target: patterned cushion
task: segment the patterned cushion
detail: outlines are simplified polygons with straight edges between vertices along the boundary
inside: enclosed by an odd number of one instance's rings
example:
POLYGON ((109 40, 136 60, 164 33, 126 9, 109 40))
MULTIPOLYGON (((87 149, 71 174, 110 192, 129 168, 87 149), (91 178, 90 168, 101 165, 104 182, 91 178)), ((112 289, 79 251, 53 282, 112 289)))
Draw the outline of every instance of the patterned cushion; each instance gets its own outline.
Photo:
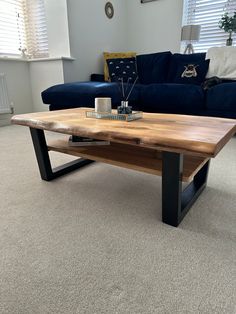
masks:
POLYGON ((182 84, 195 84, 200 85, 205 79, 208 70, 209 64, 209 60, 204 60, 200 61, 200 60, 196 62, 191 62, 185 63, 187 62, 180 62, 178 65, 175 77, 173 79, 173 83, 182 84))
MULTIPOLYGON (((177 53, 171 56, 171 58, 169 66, 167 81, 170 83, 177 83, 176 80, 177 77, 179 77, 179 74, 176 72, 178 72, 182 69, 178 69, 184 64, 186 67, 186 65, 193 64, 199 64, 199 62, 201 62, 205 61, 206 54, 204 53, 185 54, 181 54, 177 53)), ((180 76, 182 75, 184 68, 182 68, 183 70, 180 76)))
POLYGON ((137 78, 137 73, 136 58, 119 58, 115 59, 108 59, 107 62, 109 73, 110 80, 113 82, 117 82, 119 80, 123 79, 123 82, 133 83, 137 78))
POLYGON ((104 52, 103 54, 104 58, 104 80, 106 81, 110 81, 108 68, 106 60, 108 59, 123 58, 127 58, 136 57, 136 53, 134 52, 111 52, 113 53, 108 52, 104 52))

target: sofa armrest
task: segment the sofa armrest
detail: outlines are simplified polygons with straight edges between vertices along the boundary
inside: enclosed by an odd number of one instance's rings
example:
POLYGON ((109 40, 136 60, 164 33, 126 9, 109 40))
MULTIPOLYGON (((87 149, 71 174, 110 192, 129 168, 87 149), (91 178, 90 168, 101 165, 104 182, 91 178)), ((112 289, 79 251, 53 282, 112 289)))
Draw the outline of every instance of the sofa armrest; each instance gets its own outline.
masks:
POLYGON ((91 74, 90 80, 96 82, 104 82, 104 75, 102 74, 91 74))

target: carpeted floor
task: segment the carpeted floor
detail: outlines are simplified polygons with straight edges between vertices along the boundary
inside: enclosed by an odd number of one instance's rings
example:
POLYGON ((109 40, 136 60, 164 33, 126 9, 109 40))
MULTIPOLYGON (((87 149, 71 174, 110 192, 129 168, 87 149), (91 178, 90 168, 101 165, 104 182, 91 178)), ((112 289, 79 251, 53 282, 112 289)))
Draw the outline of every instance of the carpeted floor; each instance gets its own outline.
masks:
MULTIPOLYGON (((51 182, 45 182, 40 180, 28 128, 13 126, 0 128, 0 270, 0 313, 34 314, 59 313, 97 314, 104 313, 113 314, 154 313, 173 314, 177 313, 236 314, 236 141, 235 137, 211 163, 208 187, 177 229, 161 223, 161 179, 157 177, 99 163, 95 163, 81 170, 51 182)), ((54 154, 55 165, 69 159, 65 155, 54 154)))

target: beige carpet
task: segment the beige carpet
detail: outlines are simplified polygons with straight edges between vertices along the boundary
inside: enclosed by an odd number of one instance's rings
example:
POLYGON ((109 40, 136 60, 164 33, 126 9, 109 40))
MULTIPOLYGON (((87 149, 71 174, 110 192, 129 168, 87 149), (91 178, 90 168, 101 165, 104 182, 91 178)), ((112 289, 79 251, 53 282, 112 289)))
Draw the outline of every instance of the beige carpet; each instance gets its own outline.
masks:
MULTIPOLYGON (((49 183, 40 180, 28 128, 13 126, 0 128, 0 277, 0 313, 34 314, 59 313, 97 314, 104 313, 114 314, 153 313, 169 314, 178 313, 183 314, 187 313, 236 314, 236 137, 229 143, 211 164, 208 187, 177 229, 161 223, 161 180, 157 177, 106 165, 95 163, 81 170, 49 183)), ((63 155, 55 154, 57 164, 66 159, 63 155)))

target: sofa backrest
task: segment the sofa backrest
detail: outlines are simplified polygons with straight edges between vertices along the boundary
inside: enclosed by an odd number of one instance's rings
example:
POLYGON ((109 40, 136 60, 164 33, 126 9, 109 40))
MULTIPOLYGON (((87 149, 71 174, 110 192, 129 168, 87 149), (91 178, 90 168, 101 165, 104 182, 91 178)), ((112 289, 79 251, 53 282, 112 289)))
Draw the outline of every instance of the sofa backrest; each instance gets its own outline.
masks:
POLYGON ((139 81, 142 84, 167 83, 175 82, 177 73, 179 68, 179 65, 185 63, 187 64, 192 63, 200 63, 204 62, 206 54, 204 53, 197 53, 189 55, 185 54, 181 54, 177 53, 173 54, 169 51, 165 51, 167 52, 162 52, 149 54, 137 55, 137 66, 139 81))
POLYGON ((136 58, 137 62, 137 69, 139 78, 139 82, 142 84, 163 83, 167 81, 169 65, 170 61, 172 55, 170 51, 166 51, 166 52, 138 55, 136 58))
MULTIPOLYGON (((139 83, 146 85, 160 83, 176 83, 176 78, 178 75, 179 66, 184 64, 188 64, 195 63, 193 64, 203 63, 206 57, 206 53, 195 53, 190 55, 177 53, 173 54, 169 51, 162 52, 147 54, 137 55, 136 59, 137 61, 137 68, 139 79, 139 83)), ((91 81, 95 81, 104 82, 104 75, 92 74, 91 77, 91 81)), ((198 85, 200 83, 195 83, 198 85)))

